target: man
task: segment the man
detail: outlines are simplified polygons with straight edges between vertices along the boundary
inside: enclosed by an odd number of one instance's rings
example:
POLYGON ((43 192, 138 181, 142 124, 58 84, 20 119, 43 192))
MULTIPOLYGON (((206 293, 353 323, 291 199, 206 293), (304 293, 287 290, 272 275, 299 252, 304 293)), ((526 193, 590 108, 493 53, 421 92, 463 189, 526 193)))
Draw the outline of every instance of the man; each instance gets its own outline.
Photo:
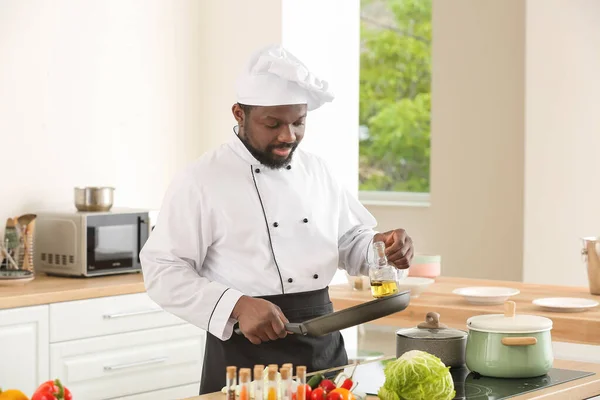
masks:
POLYGON ((231 108, 237 125, 229 142, 205 154, 177 175, 167 191, 156 225, 141 254, 145 284, 150 297, 167 311, 207 331, 204 366, 201 381, 200 394, 218 391, 224 386, 226 365, 251 368, 256 364, 283 364, 306 365, 310 371, 344 365, 348 361, 340 332, 317 338, 287 333, 284 325, 289 322, 301 322, 333 311, 327 287, 339 266, 355 276, 368 274, 368 256, 373 240, 385 242, 389 261, 399 268, 407 268, 413 256, 412 242, 402 229, 378 234, 374 229, 376 222, 370 213, 335 180, 321 159, 298 148, 304 136, 307 113, 334 99, 326 82, 318 79, 294 56, 278 45, 260 50, 251 58, 238 83, 237 103, 231 108), (232 333, 238 323, 242 334, 232 333))

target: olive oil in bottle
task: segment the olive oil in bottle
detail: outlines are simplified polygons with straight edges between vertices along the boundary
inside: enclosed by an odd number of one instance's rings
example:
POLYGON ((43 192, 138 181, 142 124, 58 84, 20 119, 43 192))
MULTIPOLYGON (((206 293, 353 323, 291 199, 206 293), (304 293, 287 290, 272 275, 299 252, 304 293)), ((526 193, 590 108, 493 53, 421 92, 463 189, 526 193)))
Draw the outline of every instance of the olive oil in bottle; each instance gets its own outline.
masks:
POLYGON ((393 294, 398 293, 398 289, 397 282, 392 280, 388 281, 382 280, 372 280, 371 283, 371 290, 373 297, 379 298, 387 296, 393 294))
POLYGON ((372 297, 379 298, 398 293, 398 280, 396 268, 388 264, 387 258, 385 254, 385 243, 380 241, 373 244, 373 248, 375 256, 375 261, 369 270, 369 274, 372 297))

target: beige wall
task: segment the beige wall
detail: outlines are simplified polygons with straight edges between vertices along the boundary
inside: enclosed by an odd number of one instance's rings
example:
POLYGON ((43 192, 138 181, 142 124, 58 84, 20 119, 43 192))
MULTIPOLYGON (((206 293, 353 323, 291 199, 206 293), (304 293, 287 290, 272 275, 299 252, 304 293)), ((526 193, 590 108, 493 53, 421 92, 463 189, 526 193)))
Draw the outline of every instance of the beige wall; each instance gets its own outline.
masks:
POLYGON ((586 271, 580 255, 580 237, 600 235, 600 76, 600 2, 593 0, 528 0, 527 5, 527 27, 526 144, 525 237, 524 280, 531 282, 576 285, 587 285, 586 271))
POLYGON ((252 49, 267 42, 279 41, 281 36, 281 0, 157 1, 130 1, 110 0, 99 2, 8 0, 0 2, 0 161, 3 179, 0 188, 0 238, 3 234, 5 218, 56 204, 72 205, 72 188, 76 185, 115 185, 115 205, 154 208, 159 206, 165 189, 176 170, 225 138, 231 131, 233 120, 229 111, 234 99, 232 77, 236 68, 252 49))
POLYGON ((521 280, 523 246, 523 215, 524 55, 524 35, 525 7, 521 0, 489 1, 458 0, 450 1, 437 0, 433 4, 433 34, 431 207, 425 208, 397 207, 369 207, 379 221, 382 229, 404 227, 414 239, 417 252, 442 254, 444 275, 521 280))
POLYGON ((218 145, 230 138, 235 121, 231 113, 231 107, 235 101, 235 80, 242 65, 257 48, 281 41, 282 8, 280 0, 255 0, 249 1, 235 0, 202 1, 204 6, 197 22, 203 25, 204 36, 202 40, 202 47, 197 50, 203 54, 202 71, 202 84, 199 90, 202 94, 203 100, 202 106, 197 112, 202 121, 198 132, 203 138, 203 151, 218 145))

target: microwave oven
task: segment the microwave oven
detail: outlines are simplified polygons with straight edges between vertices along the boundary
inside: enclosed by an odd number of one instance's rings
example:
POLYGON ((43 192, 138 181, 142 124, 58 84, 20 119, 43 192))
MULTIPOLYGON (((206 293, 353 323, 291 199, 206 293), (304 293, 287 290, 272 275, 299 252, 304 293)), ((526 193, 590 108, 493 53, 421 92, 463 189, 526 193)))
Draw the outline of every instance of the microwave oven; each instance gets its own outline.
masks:
POLYGON ((139 253, 150 235, 149 211, 133 209, 112 209, 106 212, 54 211, 37 212, 34 237, 34 271, 43 272, 49 275, 89 277, 116 274, 141 272, 139 253))

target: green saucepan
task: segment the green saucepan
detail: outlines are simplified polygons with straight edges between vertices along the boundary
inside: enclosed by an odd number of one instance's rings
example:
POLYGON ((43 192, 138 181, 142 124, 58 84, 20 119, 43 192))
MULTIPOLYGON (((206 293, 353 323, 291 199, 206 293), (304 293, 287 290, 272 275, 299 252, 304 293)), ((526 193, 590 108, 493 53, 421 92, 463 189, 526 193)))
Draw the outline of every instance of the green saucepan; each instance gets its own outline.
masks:
POLYGON ((481 315, 469 318, 467 324, 469 331, 467 339, 465 360, 468 369, 483 376, 498 378, 530 378, 545 375, 552 367, 554 358, 551 338, 552 320, 544 317, 531 315, 515 315, 515 302, 507 301, 505 307, 505 314, 481 315))

